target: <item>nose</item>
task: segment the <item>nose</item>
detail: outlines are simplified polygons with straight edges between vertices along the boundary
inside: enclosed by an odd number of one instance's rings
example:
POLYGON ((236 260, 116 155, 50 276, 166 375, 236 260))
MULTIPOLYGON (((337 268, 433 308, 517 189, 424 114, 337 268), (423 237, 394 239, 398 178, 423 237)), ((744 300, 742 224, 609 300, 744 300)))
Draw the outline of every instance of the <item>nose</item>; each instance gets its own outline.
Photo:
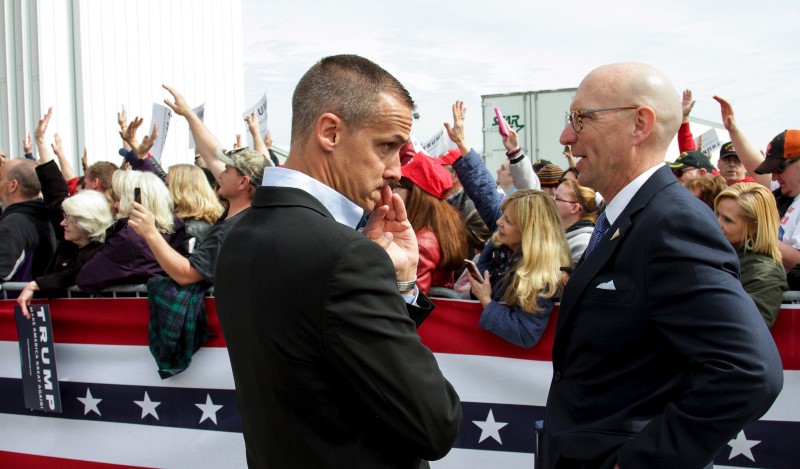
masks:
POLYGON ((780 174, 778 173, 772 173, 771 176, 771 180, 776 181, 778 181, 780 177, 780 174))
POLYGON ((567 122, 562 132, 559 140, 562 145, 572 145, 577 139, 577 134, 570 123, 567 122))
POLYGON ((389 161, 386 166, 384 170, 383 176, 383 180, 400 181, 401 175, 401 169, 400 154, 398 150, 389 161))

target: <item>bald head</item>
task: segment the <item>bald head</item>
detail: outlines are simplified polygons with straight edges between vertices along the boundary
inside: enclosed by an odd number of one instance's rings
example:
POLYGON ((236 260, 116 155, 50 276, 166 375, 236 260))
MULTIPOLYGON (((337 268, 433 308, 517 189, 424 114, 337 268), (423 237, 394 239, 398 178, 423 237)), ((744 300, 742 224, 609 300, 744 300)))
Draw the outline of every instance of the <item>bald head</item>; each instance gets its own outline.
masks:
POLYGON ((672 83, 663 72, 649 65, 640 63, 616 63, 599 67, 588 74, 581 84, 590 86, 594 94, 612 105, 627 104, 651 107, 657 116, 651 134, 643 146, 654 151, 665 152, 679 129, 682 117, 681 99, 672 83))

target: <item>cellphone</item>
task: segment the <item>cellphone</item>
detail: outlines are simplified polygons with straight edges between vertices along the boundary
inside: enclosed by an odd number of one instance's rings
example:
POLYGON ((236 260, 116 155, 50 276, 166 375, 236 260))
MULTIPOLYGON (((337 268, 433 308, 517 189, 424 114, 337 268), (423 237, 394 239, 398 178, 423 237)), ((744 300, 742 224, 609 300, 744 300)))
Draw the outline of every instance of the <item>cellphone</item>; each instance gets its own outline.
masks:
POLYGON ((494 111, 496 116, 499 132, 503 137, 507 137, 509 134, 508 127, 505 121, 501 112, 498 107, 494 107, 494 111))
POLYGON ((135 187, 134 190, 134 201, 137 203, 141 204, 141 190, 139 187, 135 187))
POLYGON ((471 277, 478 281, 482 284, 486 282, 485 281, 479 270, 478 266, 471 260, 465 258, 465 263, 468 271, 469 271, 471 277))

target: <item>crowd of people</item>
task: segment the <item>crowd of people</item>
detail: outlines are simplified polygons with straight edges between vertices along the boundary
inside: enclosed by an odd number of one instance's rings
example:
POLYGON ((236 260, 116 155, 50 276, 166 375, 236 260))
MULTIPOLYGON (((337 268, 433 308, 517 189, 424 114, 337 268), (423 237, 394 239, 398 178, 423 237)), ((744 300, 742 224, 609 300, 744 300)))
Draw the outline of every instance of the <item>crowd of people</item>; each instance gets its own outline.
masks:
MULTIPOLYGON (((381 376, 386 372, 360 341, 372 332, 346 327, 359 319, 340 315, 349 308, 371 320, 380 302, 395 302, 392 311, 411 315, 418 325, 431 310, 424 297, 436 294, 479 301, 483 308, 479 326, 520 347, 536 346, 559 299, 564 317, 573 309, 618 306, 601 330, 630 319, 629 331, 646 326, 629 310, 643 293, 621 265, 597 274, 603 281, 590 294, 580 289, 601 256, 625 257, 608 243, 664 225, 666 230, 638 242, 654 266, 673 256, 676 270, 663 270, 699 287, 647 298, 648 309, 669 308, 667 303, 693 300, 709 280, 725 269, 724 286, 736 280, 770 328, 776 321, 784 290, 800 287, 800 169, 800 129, 781 132, 762 155, 737 126, 731 103, 715 95, 731 140, 721 148, 717 169, 695 143, 688 121, 694 99, 688 89, 679 100, 659 88, 650 96, 629 96, 633 103, 601 103, 604 90, 596 83, 618 73, 661 80, 660 73, 632 66, 593 72, 579 88, 575 105, 599 104, 569 111, 562 140, 569 166, 565 170, 548 161, 530 161, 512 128, 502 140, 508 155, 494 178, 465 136, 466 106, 459 100, 452 106, 453 122, 444 124, 455 148, 443 156, 414 151, 405 114, 414 105, 401 85, 374 64, 340 55, 316 65, 299 84, 293 101, 292 150, 284 168, 279 168, 253 117, 247 119, 255 147, 225 150, 179 92, 165 85, 168 107, 188 122, 198 149, 195 164, 178 164, 164 170, 150 154, 158 129, 138 141, 141 117, 128 123, 124 108, 117 116, 123 162, 100 161, 85 167, 83 177, 76 176, 62 150, 58 133, 50 146, 44 140, 53 109, 42 117, 21 158, 4 158, 0 167, 0 280, 27 283, 17 299, 25 315, 33 298, 59 297, 72 285, 91 295, 118 284, 147 284, 154 305, 189 321, 203 321, 202 294, 215 284, 224 332, 247 338, 243 347, 228 339, 240 406, 257 411, 243 420, 250 461, 270 460, 256 440, 267 434, 297 449, 302 443, 265 428, 257 419, 269 408, 259 401, 256 366, 275 366, 274 377, 293 384, 285 392, 320 399, 275 358, 244 360, 267 323, 311 338, 322 325, 293 318, 262 318, 239 313, 266 302, 280 309, 312 311, 314 295, 292 292, 299 288, 326 291, 325 300, 347 334, 326 336, 345 380, 358 381, 362 374, 381 376), (636 201, 629 182, 660 179, 666 171, 671 179, 652 195, 664 208, 639 200, 654 226, 636 227, 636 216, 618 200, 636 201), (591 140, 597 128, 613 124, 633 142, 630 155, 643 157, 627 166, 606 156, 613 142, 591 140), (357 102, 321 110, 312 106, 336 95, 365 95, 351 75, 362 73, 379 82, 384 92, 357 102), (271 284, 243 293, 254 263, 274 267, 263 275, 271 284), (364 127, 377 135, 367 145, 370 159, 358 160, 364 141, 347 143, 364 127), (677 131, 681 153, 665 166, 663 152, 677 131), (725 267, 718 272, 691 263, 705 254, 725 267), (408 308, 370 281, 396 286, 408 308), (356 347, 358 364, 351 368, 341 349, 356 347), (187 304, 194 297, 195 311, 176 311, 173 305, 187 304), (334 93, 315 95, 315 89, 337 85, 334 93), (340 282, 328 285, 319 272, 328 272, 340 282), (703 228, 717 237, 693 239, 703 228), (685 249, 686 264, 680 264, 676 250, 685 249), (320 230, 333 238, 323 239, 307 231, 320 230), (467 269, 466 260, 476 263, 477 274, 467 269), (692 228, 675 225, 682 222, 699 224, 692 228)), ((415 381, 446 413, 447 426, 462 418, 453 406, 457 399, 430 356, 418 347, 411 323, 398 326, 404 333, 396 340, 393 367, 421 376, 415 381), (404 357, 423 369, 400 365, 404 357)), ((192 337, 168 350, 156 314, 150 342, 165 378, 182 370, 203 337, 192 337)), ((554 385, 580 372, 606 379, 607 363, 566 363, 580 346, 561 338, 554 351, 554 385)), ((563 412, 573 390, 561 385, 547 419, 561 422, 550 435, 550 461, 569 459, 563 412)), ((441 458, 442 440, 434 448, 410 435, 406 443, 424 458, 441 458)), ((661 309, 656 313, 673 345, 687 340, 661 309)), ((709 309, 742 308, 743 297, 723 298, 709 309)), ((283 418, 308 419, 303 409, 290 406, 280 411, 283 418)), ((376 413, 404 422, 397 402, 376 413)), ((360 389, 359 399, 378 402, 379 389, 360 389)), ((291 346, 265 332, 278 355, 291 346)), ((632 350, 645 347, 642 337, 621 339, 632 350)), ((657 269, 635 266, 634 273, 650 279, 657 269)), ((692 446, 686 460, 700 461, 706 453, 692 446)), ((642 388, 654 391, 667 382, 655 380, 642 388)), ((301 377, 319 379, 311 369, 299 372, 301 377)), ((648 448, 623 456, 636 461, 648 448)), ((356 432, 347 422, 338 424, 342 432, 356 432)), ((597 399, 607 399, 606 390, 595 389, 597 399)), ((644 354, 659 362, 662 351, 644 354)), ((589 328, 575 334, 581 337, 595 332, 589 328)), ((286 397, 275 392, 273 405, 286 397)), ((389 324, 398 317, 378 317, 389 324)), ((620 339, 608 336, 594 344, 620 339)), ((439 437, 451 441, 450 430, 439 437)))
MULTIPOLYGON (((44 140, 52 109, 42 117, 33 137, 24 139, 25 158, 5 159, 2 230, 9 233, 0 261, 2 281, 30 281, 18 300, 24 306, 34 297, 60 296, 72 284, 93 295, 112 285, 146 283, 151 277, 168 276, 183 286, 202 281, 212 286, 216 256, 227 230, 213 228, 218 221, 232 220, 247 207, 263 168, 279 164, 271 148, 271 137, 262 138, 253 115, 245 119, 256 148, 226 152, 177 92, 165 86, 175 99, 169 106, 188 121, 197 143, 195 164, 177 164, 164 171, 149 153, 157 135, 157 126, 140 142, 135 135, 144 120, 136 118, 128 124, 125 108, 117 115, 124 158, 121 165, 102 160, 88 167, 83 153, 84 176, 78 178, 64 154, 58 132, 49 147, 44 140), (84 195, 79 215, 69 214, 62 203, 86 189, 103 193, 113 214, 111 219, 84 195), (212 231, 216 236, 195 254, 212 231), (33 143, 38 149, 38 159, 33 157, 33 143), (137 189, 142 200, 132 200, 137 189)), ((422 293, 480 300, 487 309, 480 325, 515 344, 528 347, 535 345, 552 305, 538 305, 558 300, 564 283, 556 279, 580 261, 604 206, 602 194, 578 181, 579 171, 569 145, 565 146, 566 170, 548 161, 529 161, 513 128, 502 139, 508 155, 493 178, 478 155, 465 143, 462 129, 450 128, 450 137, 457 148, 439 156, 416 151, 409 139, 401 149, 402 177, 391 185, 406 205, 421 253, 416 282, 422 293), (471 281, 464 260, 477 260, 482 271, 490 272, 489 282, 471 281), (530 225, 519 233, 525 246, 510 246, 501 240, 530 217, 530 225), (541 200, 516 214, 503 211, 507 203, 516 208, 523 194, 541 200), (563 256, 560 234, 565 234, 569 257, 563 256), (529 323, 537 323, 536 332, 519 333, 529 323), (515 192, 529 190, 546 193, 546 199, 528 191, 512 198, 515 192), (490 311, 509 311, 510 316, 502 320, 490 311), (551 226, 553 213, 560 222, 560 231, 551 226), (552 199, 546 210, 536 208, 552 199), (504 305, 499 310, 490 304, 494 301, 504 305)), ((681 154, 669 164, 677 180, 715 212, 723 231, 731 222, 744 223, 742 209, 721 213, 718 204, 721 194, 740 183, 755 183, 775 192, 775 214, 763 207, 749 223, 758 227, 733 244, 741 260, 760 252, 784 267, 786 275, 755 276, 742 266, 744 282, 770 327, 778 314, 784 290, 800 287, 800 227, 796 222, 794 199, 800 192, 800 176, 791 165, 800 154, 794 131, 782 132, 770 145, 766 156, 757 150, 737 127, 731 104, 719 97, 722 119, 733 140, 721 146, 717 170, 692 137, 689 118, 694 102, 691 90, 685 90, 681 103, 683 119, 677 135, 681 154), (752 234, 761 233, 777 218, 775 244, 754 253, 752 234)), ((578 118, 587 120, 595 117, 587 113, 578 118)))

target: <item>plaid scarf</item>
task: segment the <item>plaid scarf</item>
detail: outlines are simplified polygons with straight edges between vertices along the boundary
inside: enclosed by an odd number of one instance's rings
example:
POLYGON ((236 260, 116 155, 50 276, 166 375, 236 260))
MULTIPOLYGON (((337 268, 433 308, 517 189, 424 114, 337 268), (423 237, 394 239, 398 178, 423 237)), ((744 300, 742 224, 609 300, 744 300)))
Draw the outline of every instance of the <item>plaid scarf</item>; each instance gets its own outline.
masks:
POLYGON ((204 299, 208 286, 204 281, 183 287, 175 283, 170 277, 153 277, 147 282, 150 317, 148 332, 150 350, 159 368, 158 372, 163 380, 185 370, 190 365, 192 356, 208 338, 208 322, 204 299))

